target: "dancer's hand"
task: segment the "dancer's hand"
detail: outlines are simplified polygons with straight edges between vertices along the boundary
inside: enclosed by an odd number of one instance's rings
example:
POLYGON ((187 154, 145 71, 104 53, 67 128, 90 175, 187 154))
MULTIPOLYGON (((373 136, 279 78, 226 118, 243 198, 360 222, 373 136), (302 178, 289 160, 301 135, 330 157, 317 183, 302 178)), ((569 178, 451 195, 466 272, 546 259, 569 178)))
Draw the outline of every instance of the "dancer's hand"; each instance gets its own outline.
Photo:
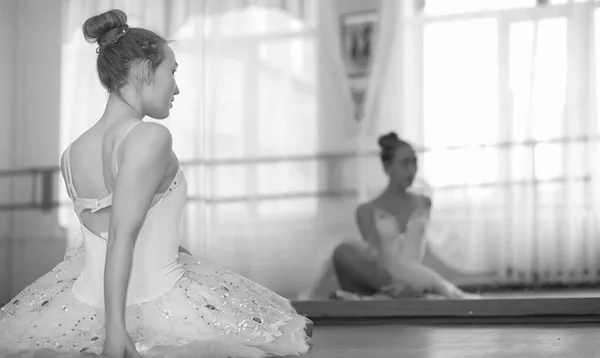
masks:
POLYGON ((107 329, 106 338, 104 345, 104 349, 103 354, 110 357, 121 358, 142 358, 140 354, 137 351, 131 339, 127 333, 124 329, 116 330, 111 330, 107 329))

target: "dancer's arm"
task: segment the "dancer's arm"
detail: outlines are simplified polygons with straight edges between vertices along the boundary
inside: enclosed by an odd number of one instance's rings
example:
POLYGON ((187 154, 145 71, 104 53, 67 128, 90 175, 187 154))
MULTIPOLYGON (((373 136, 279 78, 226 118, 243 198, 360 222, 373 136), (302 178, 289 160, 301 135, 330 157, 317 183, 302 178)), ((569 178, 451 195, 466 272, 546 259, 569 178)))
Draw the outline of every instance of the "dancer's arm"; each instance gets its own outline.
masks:
POLYGON ((170 133, 164 126, 152 123, 143 123, 131 133, 121 146, 121 160, 113 194, 113 202, 106 258, 104 283, 105 313, 107 333, 113 331, 118 335, 126 334, 125 319, 125 313, 126 295, 133 257, 133 249, 140 229, 145 219, 153 198, 163 180, 172 156, 172 141, 170 133))
POLYGON ((379 251, 381 248, 381 238, 380 238, 375 225, 373 206, 367 203, 368 204, 362 204, 357 208, 356 213, 356 220, 358 228, 362 238, 370 247, 374 248, 379 251))

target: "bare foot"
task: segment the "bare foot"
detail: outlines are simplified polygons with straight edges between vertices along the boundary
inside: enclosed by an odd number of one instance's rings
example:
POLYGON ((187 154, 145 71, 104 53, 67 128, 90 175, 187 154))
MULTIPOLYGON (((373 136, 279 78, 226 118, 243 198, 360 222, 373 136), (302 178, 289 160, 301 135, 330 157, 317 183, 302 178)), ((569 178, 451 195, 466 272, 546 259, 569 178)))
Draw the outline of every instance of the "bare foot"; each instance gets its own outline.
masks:
POLYGON ((481 299, 482 297, 481 295, 477 294, 470 293, 460 290, 459 288, 449 282, 445 284, 444 296, 449 299, 481 299))

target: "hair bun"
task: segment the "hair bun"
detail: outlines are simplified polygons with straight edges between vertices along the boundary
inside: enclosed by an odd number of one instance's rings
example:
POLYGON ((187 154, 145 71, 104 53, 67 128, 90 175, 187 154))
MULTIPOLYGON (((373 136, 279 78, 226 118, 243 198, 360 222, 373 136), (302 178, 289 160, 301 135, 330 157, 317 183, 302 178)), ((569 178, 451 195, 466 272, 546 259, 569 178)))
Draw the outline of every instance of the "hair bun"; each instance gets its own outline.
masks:
POLYGON ((398 136, 395 132, 390 132, 390 133, 380 136, 378 142, 379 146, 383 148, 395 147, 396 145, 400 140, 398 136))
MULTIPOLYGON (((107 36, 113 30, 122 28, 127 26, 127 16, 122 10, 114 9, 92 17, 86 20, 82 28, 83 35, 87 42, 92 43, 96 42, 100 45, 107 42, 107 36)), ((121 31, 114 31, 115 35, 121 31)))

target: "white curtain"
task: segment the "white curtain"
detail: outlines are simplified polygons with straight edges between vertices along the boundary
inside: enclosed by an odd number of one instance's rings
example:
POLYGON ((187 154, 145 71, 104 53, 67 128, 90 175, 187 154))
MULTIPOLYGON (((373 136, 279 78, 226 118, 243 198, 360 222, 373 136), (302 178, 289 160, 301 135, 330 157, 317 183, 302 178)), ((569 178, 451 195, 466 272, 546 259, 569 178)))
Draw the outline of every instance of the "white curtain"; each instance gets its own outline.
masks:
MULTIPOLYGON (((367 92, 366 116, 360 124, 354 120, 351 96, 341 53, 340 2, 332 0, 240 1, 209 0, 201 1, 64 0, 61 145, 63 149, 101 115, 107 96, 98 81, 95 68, 95 46, 85 43, 79 27, 89 16, 113 8, 121 8, 130 16, 130 24, 151 28, 171 39, 180 65, 177 77, 181 93, 166 124, 173 133, 176 151, 189 181, 189 198, 184 217, 182 238, 195 255, 239 272, 293 299, 310 297, 332 275, 327 270, 332 249, 342 240, 360 240, 353 217, 357 203, 381 190, 386 181, 376 154, 376 136, 391 129, 424 150, 420 155, 419 190, 432 190, 434 209, 429 237, 430 250, 446 265, 465 273, 496 271, 502 275, 531 280, 536 272, 545 279, 592 277, 598 260, 597 224, 598 183, 595 165, 598 159, 596 113, 595 30, 590 3, 480 13, 421 16, 409 1, 381 0, 378 34, 367 92)), ((61 221, 73 241, 79 228, 66 194, 61 188, 61 221)))
MULTIPOLYGON (((316 2, 311 0, 261 1, 227 1, 223 0, 187 1, 129 1, 64 0, 65 23, 63 55, 61 145, 63 149, 101 116, 107 97, 97 78, 95 67, 95 46, 85 43, 80 28, 87 17, 112 8, 120 8, 128 14, 130 24, 153 29, 171 40, 180 66, 176 75, 181 92, 176 101, 170 118, 163 122, 173 133, 175 150, 184 168, 189 185, 189 199, 184 216, 182 238, 195 255, 241 273, 291 298, 308 295, 327 255, 319 245, 323 225, 322 213, 327 210, 327 165, 321 155, 327 148, 327 141, 321 135, 318 108, 316 2)), ((79 228, 70 203, 61 207, 61 223, 69 229, 69 239, 75 238, 79 228)), ((61 191, 61 200, 67 203, 66 193, 61 191)))
POLYGON ((370 85, 371 103, 361 135, 361 159, 359 167, 362 191, 371 195, 382 188, 384 177, 372 178, 379 160, 373 155, 377 135, 392 130, 422 148, 420 175, 432 188, 434 209, 428 238, 431 251, 447 265, 465 273, 494 271, 509 281, 587 281, 599 279, 600 250, 598 216, 598 142, 596 75, 597 2, 577 2, 541 7, 522 1, 511 8, 482 12, 471 9, 462 13, 429 15, 410 12, 410 6, 400 9, 397 16, 405 20, 397 26, 393 40, 380 39, 378 45, 390 48, 390 58, 385 62, 376 59, 370 85))

